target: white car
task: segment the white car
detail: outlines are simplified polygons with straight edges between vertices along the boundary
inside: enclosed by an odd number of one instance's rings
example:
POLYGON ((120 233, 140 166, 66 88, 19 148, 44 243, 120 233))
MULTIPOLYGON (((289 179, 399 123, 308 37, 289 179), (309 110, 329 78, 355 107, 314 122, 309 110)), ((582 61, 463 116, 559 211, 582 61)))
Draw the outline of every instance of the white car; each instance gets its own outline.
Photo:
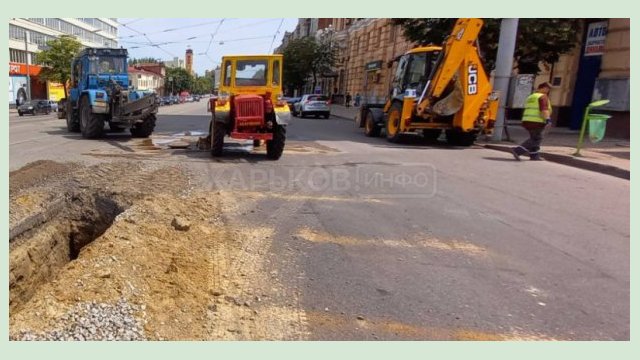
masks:
POLYGON ((309 115, 313 115, 316 117, 322 116, 327 120, 330 116, 330 105, 329 99, 326 95, 309 94, 307 95, 303 95, 299 102, 295 103, 293 107, 292 113, 295 117, 299 115, 304 118, 309 115))
POLYGON ((48 101, 51 107, 51 111, 56 112, 58 112, 58 103, 57 101, 49 100, 48 101))

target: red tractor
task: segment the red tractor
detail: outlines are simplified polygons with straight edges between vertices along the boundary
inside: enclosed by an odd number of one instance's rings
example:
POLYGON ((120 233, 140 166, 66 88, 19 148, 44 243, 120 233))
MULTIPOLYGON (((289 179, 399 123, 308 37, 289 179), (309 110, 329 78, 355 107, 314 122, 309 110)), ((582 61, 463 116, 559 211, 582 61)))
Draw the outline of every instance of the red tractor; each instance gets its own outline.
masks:
POLYGON ((222 60, 221 82, 219 95, 210 99, 209 108, 212 113, 209 138, 212 156, 221 156, 223 152, 224 137, 228 135, 235 139, 249 139, 254 140, 254 145, 258 145, 262 140, 266 141, 267 153, 267 158, 274 160, 280 159, 284 149, 286 134, 286 129, 290 116, 288 104, 282 98, 281 76, 282 78, 282 55, 256 55, 252 56, 225 56, 222 60))

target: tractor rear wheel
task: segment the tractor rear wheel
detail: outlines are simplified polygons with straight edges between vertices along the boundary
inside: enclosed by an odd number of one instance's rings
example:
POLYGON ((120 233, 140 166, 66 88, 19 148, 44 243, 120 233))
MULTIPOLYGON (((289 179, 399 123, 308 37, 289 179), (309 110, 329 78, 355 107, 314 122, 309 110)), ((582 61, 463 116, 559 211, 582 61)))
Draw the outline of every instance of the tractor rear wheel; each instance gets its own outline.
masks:
POLYGON ((226 133, 226 125, 222 122, 212 122, 211 137, 212 144, 211 145, 211 152, 212 156, 217 157, 221 156, 223 152, 224 140, 226 133))
POLYGON ((393 143, 397 143, 400 139, 401 133, 400 129, 402 110, 402 104, 398 102, 394 102, 389 111, 387 116, 386 127, 386 136, 388 141, 393 143))
POLYGON ((271 160, 278 160, 282 155, 284 149, 286 136, 286 131, 285 127, 280 125, 276 125, 273 134, 273 139, 267 141, 267 158, 271 160))
POLYGON ((367 111, 365 117, 365 136, 370 137, 379 137, 380 135, 381 129, 376 123, 375 125, 373 114, 371 111, 367 111))
POLYGON ((471 132, 464 132, 457 130, 447 130, 446 133, 447 142, 449 145, 469 147, 475 142, 477 135, 471 132))
POLYGON ((92 113, 91 107, 89 101, 89 97, 84 95, 81 99, 80 110, 80 130, 84 138, 92 139, 101 137, 103 133, 104 123, 103 119, 99 115, 92 113))
POLYGON ((439 129, 423 129, 423 137, 426 142, 428 142, 432 143, 437 141, 443 130, 439 129))
POLYGON ((155 127, 156 122, 156 118, 155 114, 150 114, 140 123, 135 124, 134 126, 129 129, 133 137, 140 138, 148 138, 152 133, 155 127))

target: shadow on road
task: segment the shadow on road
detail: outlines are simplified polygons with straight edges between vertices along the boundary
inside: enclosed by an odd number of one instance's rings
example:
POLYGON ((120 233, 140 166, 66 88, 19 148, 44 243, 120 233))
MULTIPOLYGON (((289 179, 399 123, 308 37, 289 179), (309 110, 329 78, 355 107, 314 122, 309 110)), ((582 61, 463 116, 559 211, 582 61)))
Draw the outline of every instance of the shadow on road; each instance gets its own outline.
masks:
MULTIPOLYGON (((483 159, 488 160, 494 161, 511 162, 515 162, 513 163, 519 162, 512 157, 483 157, 483 159)), ((522 159, 525 160, 527 159, 522 159)))

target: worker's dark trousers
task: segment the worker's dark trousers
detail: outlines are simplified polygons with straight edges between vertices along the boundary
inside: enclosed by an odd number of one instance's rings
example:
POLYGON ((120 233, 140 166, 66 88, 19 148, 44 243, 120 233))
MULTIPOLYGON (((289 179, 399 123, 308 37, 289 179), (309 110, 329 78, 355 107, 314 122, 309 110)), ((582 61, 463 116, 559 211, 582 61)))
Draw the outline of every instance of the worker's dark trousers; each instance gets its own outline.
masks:
POLYGON ((525 122, 521 123, 525 129, 529 132, 529 138, 520 145, 515 150, 518 155, 522 155, 527 154, 533 157, 537 157, 539 152, 541 143, 543 139, 543 134, 545 127, 545 123, 525 122))

